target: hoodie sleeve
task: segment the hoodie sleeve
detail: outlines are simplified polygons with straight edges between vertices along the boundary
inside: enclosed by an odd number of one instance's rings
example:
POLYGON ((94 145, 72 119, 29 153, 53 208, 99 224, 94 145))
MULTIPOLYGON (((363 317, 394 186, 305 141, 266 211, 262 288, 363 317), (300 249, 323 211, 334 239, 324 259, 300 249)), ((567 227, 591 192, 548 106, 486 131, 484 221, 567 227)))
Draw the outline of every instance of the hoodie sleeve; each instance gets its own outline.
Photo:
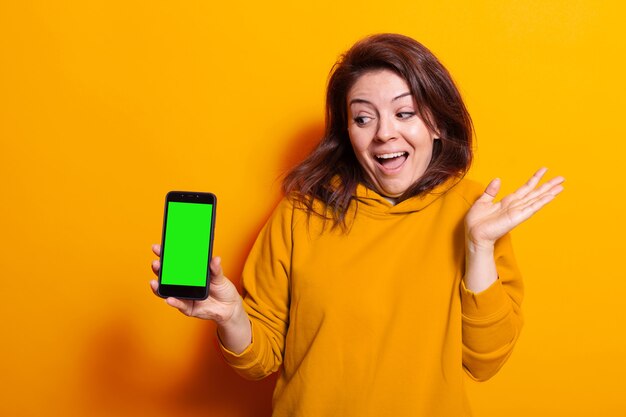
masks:
POLYGON ((510 235, 507 234, 496 242, 494 255, 498 275, 498 279, 487 289, 479 293, 475 293, 467 289, 462 279, 461 286, 463 358, 463 364, 466 371, 474 380, 483 381, 492 377, 502 366, 511 354, 514 346, 519 336, 523 320, 520 306, 523 298, 523 283, 515 259, 512 248, 510 235))
POLYGON ((244 306, 250 318, 252 329, 252 342, 241 354, 234 354, 220 344, 223 355, 228 363, 241 375, 249 379, 260 379, 278 370, 282 363, 286 335, 289 323, 289 286, 291 262, 292 238, 291 222, 293 213, 293 205, 285 197, 277 207, 260 233, 248 257, 243 270, 244 306))

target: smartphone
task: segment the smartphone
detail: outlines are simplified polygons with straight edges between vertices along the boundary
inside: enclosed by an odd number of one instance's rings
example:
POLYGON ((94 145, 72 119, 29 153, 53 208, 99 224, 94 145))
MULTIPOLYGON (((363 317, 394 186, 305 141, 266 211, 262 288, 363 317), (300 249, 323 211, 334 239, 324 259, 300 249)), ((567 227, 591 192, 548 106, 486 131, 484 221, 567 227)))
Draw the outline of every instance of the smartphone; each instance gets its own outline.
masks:
POLYGON ((171 191, 166 196, 161 246, 161 267, 159 275, 159 281, 158 294, 162 297, 172 297, 184 299, 205 299, 209 296, 210 273, 209 264, 212 257, 216 211, 216 198, 214 194, 201 192, 171 191))

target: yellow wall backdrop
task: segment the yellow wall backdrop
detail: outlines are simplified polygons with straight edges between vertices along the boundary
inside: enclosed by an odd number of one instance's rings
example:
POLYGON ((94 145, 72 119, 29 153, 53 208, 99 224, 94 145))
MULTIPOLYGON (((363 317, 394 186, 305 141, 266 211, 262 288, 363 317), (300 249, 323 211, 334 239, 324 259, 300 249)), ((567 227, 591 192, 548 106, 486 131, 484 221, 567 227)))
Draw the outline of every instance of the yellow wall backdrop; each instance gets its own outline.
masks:
POLYGON ((469 177, 485 182, 498 175, 509 192, 543 164, 567 178, 566 191, 551 206, 514 232, 517 255, 526 278, 525 327, 513 356, 497 376, 485 384, 468 383, 475 416, 623 416, 625 412, 626 339, 624 249, 625 86, 625 15, 621 2, 584 0, 369 1, 266 2, 160 1, 0 1, 0 416, 268 416, 273 381, 245 382, 226 367, 217 352, 213 324, 185 318, 149 292, 151 243, 159 242, 164 194, 170 189, 210 190, 219 196, 215 253, 221 255, 228 276, 237 281, 251 243, 279 197, 279 176, 306 154, 322 131, 325 79, 338 54, 364 35, 386 31, 405 33, 423 42, 437 54, 457 79, 474 119, 478 138, 477 159, 469 177))

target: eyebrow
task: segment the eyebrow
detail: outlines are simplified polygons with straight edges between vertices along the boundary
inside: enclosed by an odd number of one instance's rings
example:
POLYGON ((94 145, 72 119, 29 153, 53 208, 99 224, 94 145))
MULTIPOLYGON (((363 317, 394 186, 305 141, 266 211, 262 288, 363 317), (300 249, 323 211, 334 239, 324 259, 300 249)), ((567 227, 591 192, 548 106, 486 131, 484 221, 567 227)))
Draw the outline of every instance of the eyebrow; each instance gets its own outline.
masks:
MULTIPOLYGON (((367 100, 358 98, 353 98, 355 99, 350 100, 349 105, 360 103, 371 104, 369 105, 373 104, 367 100)), ((392 102, 404 97, 413 95, 410 93, 412 92, 405 92, 395 97, 391 100, 392 102)))

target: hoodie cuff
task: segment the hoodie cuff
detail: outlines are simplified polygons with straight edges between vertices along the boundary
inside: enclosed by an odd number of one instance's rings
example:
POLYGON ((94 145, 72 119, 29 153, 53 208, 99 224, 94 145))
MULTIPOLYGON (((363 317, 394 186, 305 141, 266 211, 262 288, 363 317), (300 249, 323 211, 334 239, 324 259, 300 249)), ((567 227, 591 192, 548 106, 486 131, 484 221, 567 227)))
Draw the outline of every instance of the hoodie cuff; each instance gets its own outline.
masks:
POLYGON ((217 335, 219 346, 223 356, 228 364, 237 369, 246 369, 250 367, 250 365, 254 363, 256 358, 256 354, 254 351, 254 326, 251 321, 252 333, 252 340, 250 344, 240 353, 234 353, 224 346, 219 336, 219 332, 217 335))
POLYGON ((494 282, 488 288, 478 293, 473 292, 467 289, 463 280, 461 280, 461 303, 463 316, 467 318, 479 321, 484 321, 497 319, 500 315, 505 316, 508 312, 511 301, 502 284, 499 278, 494 282))

